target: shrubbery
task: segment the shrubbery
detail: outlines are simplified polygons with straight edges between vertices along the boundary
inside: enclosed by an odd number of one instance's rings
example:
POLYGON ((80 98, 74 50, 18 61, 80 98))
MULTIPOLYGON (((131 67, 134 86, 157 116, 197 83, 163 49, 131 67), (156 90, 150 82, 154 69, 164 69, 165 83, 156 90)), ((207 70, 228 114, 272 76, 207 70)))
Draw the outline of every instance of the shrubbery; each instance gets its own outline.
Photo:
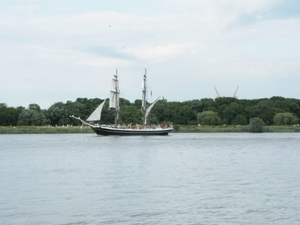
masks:
POLYGON ((277 113, 274 118, 274 125, 290 125, 297 124, 299 123, 299 119, 291 113, 285 112, 287 113, 277 113))
POLYGON ((261 119, 257 117, 253 117, 255 118, 251 118, 249 124, 249 130, 252 132, 263 132, 263 128, 265 124, 262 119, 261 119))

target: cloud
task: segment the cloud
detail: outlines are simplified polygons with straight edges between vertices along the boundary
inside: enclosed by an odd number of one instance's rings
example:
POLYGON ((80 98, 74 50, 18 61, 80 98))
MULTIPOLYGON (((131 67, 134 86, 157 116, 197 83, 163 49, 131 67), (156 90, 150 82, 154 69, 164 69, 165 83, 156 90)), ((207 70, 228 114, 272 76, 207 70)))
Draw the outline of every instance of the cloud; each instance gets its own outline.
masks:
POLYGON ((196 0, 164 0, 168 5, 170 7, 178 7, 193 8, 192 12, 197 12, 201 14, 203 19, 211 29, 215 29, 218 32, 228 28, 235 24, 247 23, 251 22, 255 22, 258 14, 261 19, 265 18, 264 15, 268 14, 272 9, 277 7, 283 0, 254 0, 250 1, 230 0, 204 0, 200 1, 196 0), (176 6, 177 3, 180 6, 176 6))
POLYGON ((29 4, 31 5, 15 6, 11 7, 11 10, 14 11, 19 12, 23 12, 32 13, 37 11, 41 9, 39 5, 37 4, 29 4))
POLYGON ((48 61, 64 63, 67 65, 72 64, 82 65, 96 67, 109 67, 107 68, 118 66, 127 66, 131 64, 127 60, 131 60, 132 56, 128 55, 118 52, 113 49, 107 47, 95 46, 89 46, 82 48, 76 48, 69 50, 56 49, 52 48, 47 48, 43 46, 33 46, 32 49, 36 57, 42 60, 44 59, 48 61))
POLYGON ((135 60, 135 56, 133 55, 129 52, 125 50, 125 46, 122 47, 122 49, 117 49, 107 46, 91 45, 87 45, 89 46, 86 46, 78 49, 81 50, 87 53, 91 53, 99 56, 111 58, 116 58, 126 60, 135 60))
MULTIPOLYGON (((122 75, 130 77, 129 81, 138 78, 145 63, 150 75, 161 81, 159 85, 161 93, 167 92, 175 100, 192 99, 194 90, 203 92, 202 96, 207 97, 210 90, 215 98, 213 85, 231 85, 230 90, 240 84, 262 81, 262 86, 271 93, 271 81, 287 76, 293 84, 298 79, 300 60, 299 55, 300 21, 297 1, 267 0, 242 1, 238 0, 160 0, 149 2, 136 1, 134 9, 120 1, 117 7, 109 1, 90 1, 84 3, 77 1, 70 5, 63 1, 36 1, 13 1, 0 10, 0 71, 5 83, 0 82, 0 89, 12 93, 16 93, 15 86, 20 90, 37 90, 46 92, 52 89, 49 85, 57 87, 58 99, 60 90, 64 93, 74 93, 75 97, 104 90, 110 82, 110 75, 117 67, 122 75), (179 85, 183 92, 179 94, 174 91, 179 85), (172 85, 166 87, 167 80, 172 78, 172 85), (99 79, 101 73, 101 85, 94 82, 99 79)), ((249 98, 264 92, 260 90, 249 93, 249 98)), ((243 92, 245 85, 241 85, 239 92, 243 92)), ((128 82, 127 87, 133 87, 128 82)))
POLYGON ((179 44, 170 45, 156 46, 151 46, 139 47, 137 48, 132 50, 135 55, 141 60, 145 62, 156 63, 171 59, 180 55, 190 53, 188 52, 192 51, 195 46, 195 44, 189 43, 181 43, 179 44))

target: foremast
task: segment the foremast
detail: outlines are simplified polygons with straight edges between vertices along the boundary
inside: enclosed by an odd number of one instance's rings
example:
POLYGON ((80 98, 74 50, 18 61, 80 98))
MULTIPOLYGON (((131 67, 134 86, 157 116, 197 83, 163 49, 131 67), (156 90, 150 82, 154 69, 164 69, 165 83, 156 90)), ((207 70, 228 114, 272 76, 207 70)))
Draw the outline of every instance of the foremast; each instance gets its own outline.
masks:
POLYGON ((146 100, 147 91, 146 74, 147 72, 145 68, 145 73, 143 78, 142 87, 142 108, 141 108, 143 116, 143 129, 145 129, 147 122, 147 118, 150 111, 154 105, 159 99, 161 97, 158 97, 147 109, 147 98, 146 100))
POLYGON ((114 122, 116 127, 119 123, 119 113, 120 115, 119 99, 120 93, 119 84, 117 72, 117 70, 116 69, 116 73, 113 77, 112 82, 112 87, 110 93, 109 109, 114 113, 115 117, 115 121, 114 122))

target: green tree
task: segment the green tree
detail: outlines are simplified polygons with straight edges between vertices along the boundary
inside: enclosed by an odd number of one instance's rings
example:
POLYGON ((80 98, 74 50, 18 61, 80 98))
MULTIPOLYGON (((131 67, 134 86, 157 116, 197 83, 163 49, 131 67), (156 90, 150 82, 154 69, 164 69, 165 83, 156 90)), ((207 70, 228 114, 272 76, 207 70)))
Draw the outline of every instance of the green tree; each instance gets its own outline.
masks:
POLYGON ((29 103, 28 109, 30 110, 34 110, 38 112, 42 111, 41 110, 40 106, 38 104, 34 103, 30 104, 29 103))
POLYGON ((68 101, 67 101, 66 105, 65 103, 66 109, 67 111, 70 116, 73 115, 77 117, 86 118, 86 115, 84 113, 86 110, 86 105, 85 105, 82 103, 75 101, 76 102, 68 101))
POLYGON ((181 122, 179 123, 178 121, 178 124, 189 125, 196 125, 197 123, 197 114, 195 110, 194 110, 190 107, 186 105, 184 105, 184 106, 180 108, 178 113, 176 117, 181 122))
POLYGON ((5 103, 0 103, 0 126, 7 126, 15 124, 16 122, 15 118, 10 114, 9 109, 5 103))
POLYGON ((17 121, 16 120, 13 116, 8 114, 0 113, 0 126, 5 126, 16 125, 17 121))
POLYGON ((7 104, 5 103, 0 103, 0 109, 5 108, 7 108, 7 104))
MULTIPOLYGON (((150 114, 151 118, 153 114, 157 120, 156 124, 157 123, 161 123, 165 122, 166 117, 165 114, 165 110, 167 106, 168 103, 166 99, 162 99, 164 100, 159 100, 154 106, 151 111, 151 116, 150 114)), ((151 120, 152 122, 150 123, 155 123, 155 122, 151 120)), ((140 108, 141 108, 141 106, 137 107, 140 108)))
POLYGON ((202 100, 201 98, 202 107, 202 111, 211 111, 218 112, 218 106, 217 104, 213 99, 209 98, 203 98, 202 100))
POLYGON ((179 113, 179 111, 182 106, 183 105, 179 102, 168 102, 164 111, 165 117, 164 121, 171 121, 175 124, 180 124, 184 123, 184 120, 182 121, 181 120, 179 113))
POLYGON ((263 128, 265 124, 262 119, 258 117, 253 117, 255 118, 251 118, 249 124, 249 130, 252 132, 263 132, 263 128))
POLYGON ((33 109, 28 109, 30 108, 26 109, 25 109, 20 113, 18 121, 18 125, 36 126, 46 125, 49 121, 46 117, 44 111, 37 111, 33 109))
POLYGON ((141 124, 142 122, 142 114, 141 110, 136 107, 137 106, 131 105, 126 105, 124 106, 123 106, 121 111, 120 114, 121 122, 125 124, 141 124))
POLYGON ((277 125, 289 125, 298 124, 299 120, 298 118, 291 113, 287 112, 283 113, 277 113, 274 118, 274 124, 277 125))
POLYGON ((219 125, 221 122, 221 120, 216 112, 210 111, 203 111, 205 112, 198 113, 198 123, 202 125, 219 125))
POLYGON ((279 108, 276 108, 274 102, 273 102, 268 99, 262 99, 254 106, 252 106, 246 107, 246 111, 250 119, 251 118, 258 117, 262 119, 265 123, 267 125, 273 125, 274 121, 273 120, 276 113, 284 112, 279 108))
POLYGON ((239 115, 238 114, 232 122, 233 125, 247 125, 247 120, 245 116, 240 114, 239 115))
MULTIPOLYGON (((237 102, 231 102, 230 104, 226 105, 222 105, 224 108, 221 113, 223 121, 222 120, 223 124, 232 124, 234 119, 236 119, 237 115, 242 114, 242 109, 237 102)), ((233 98, 228 98, 231 99, 233 98)))
POLYGON ((106 101, 102 110, 101 119, 101 124, 113 124, 114 122, 114 115, 109 109, 109 101, 106 101))
POLYGON ((19 116, 23 109, 25 109, 25 108, 20 106, 16 108, 12 107, 8 107, 5 103, 0 103, 0 126, 7 126, 11 125, 14 126, 18 124, 18 120, 19 116))
POLYGON ((130 106, 131 105, 130 101, 127 100, 123 98, 121 98, 119 99, 120 107, 125 106, 130 106))
POLYGON ((184 102, 183 103, 190 107, 194 110, 197 112, 195 113, 201 112, 203 108, 203 104, 201 100, 195 99, 193 100, 192 100, 184 102))
POLYGON ((142 100, 138 99, 136 99, 133 104, 135 106, 140 109, 141 109, 142 105, 142 100))
MULTIPOLYGON (((147 118, 147 124, 149 125, 154 124, 158 124, 163 122, 160 122, 159 121, 153 113, 150 113, 147 118)), ((166 121, 162 121, 164 122, 166 121)))
POLYGON ((235 102, 239 101, 235 98, 231 97, 219 97, 215 99, 216 104, 220 106, 223 105, 228 105, 234 102, 235 102))
POLYGON ((179 102, 169 102, 165 111, 166 116, 165 121, 171 121, 175 124, 179 124, 186 125, 193 123, 195 124, 197 117, 196 111, 194 110, 190 107, 179 102))
POLYGON ((47 111, 47 116, 50 121, 50 124, 54 126, 57 125, 66 125, 71 123, 70 115, 69 115, 66 107, 64 103, 62 102, 57 102, 50 106, 48 110, 47 111))

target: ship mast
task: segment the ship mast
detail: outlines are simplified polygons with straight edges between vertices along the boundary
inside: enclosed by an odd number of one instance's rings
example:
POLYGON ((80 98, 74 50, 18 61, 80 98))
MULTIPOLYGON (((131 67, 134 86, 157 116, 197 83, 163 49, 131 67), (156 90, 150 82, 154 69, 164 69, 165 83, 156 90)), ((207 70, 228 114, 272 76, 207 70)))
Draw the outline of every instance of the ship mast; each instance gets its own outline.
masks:
POLYGON ((145 128, 146 124, 146 103, 147 105, 146 96, 147 91, 146 80, 146 69, 145 67, 145 72, 142 85, 142 108, 141 108, 143 115, 143 128, 145 128))
POLYGON ((115 74, 112 80, 112 87, 110 93, 110 98, 109 107, 111 111, 115 114, 115 126, 117 126, 119 122, 119 111, 120 113, 119 106, 119 94, 120 96, 119 84, 117 72, 117 69, 116 72, 116 76, 115 74))

